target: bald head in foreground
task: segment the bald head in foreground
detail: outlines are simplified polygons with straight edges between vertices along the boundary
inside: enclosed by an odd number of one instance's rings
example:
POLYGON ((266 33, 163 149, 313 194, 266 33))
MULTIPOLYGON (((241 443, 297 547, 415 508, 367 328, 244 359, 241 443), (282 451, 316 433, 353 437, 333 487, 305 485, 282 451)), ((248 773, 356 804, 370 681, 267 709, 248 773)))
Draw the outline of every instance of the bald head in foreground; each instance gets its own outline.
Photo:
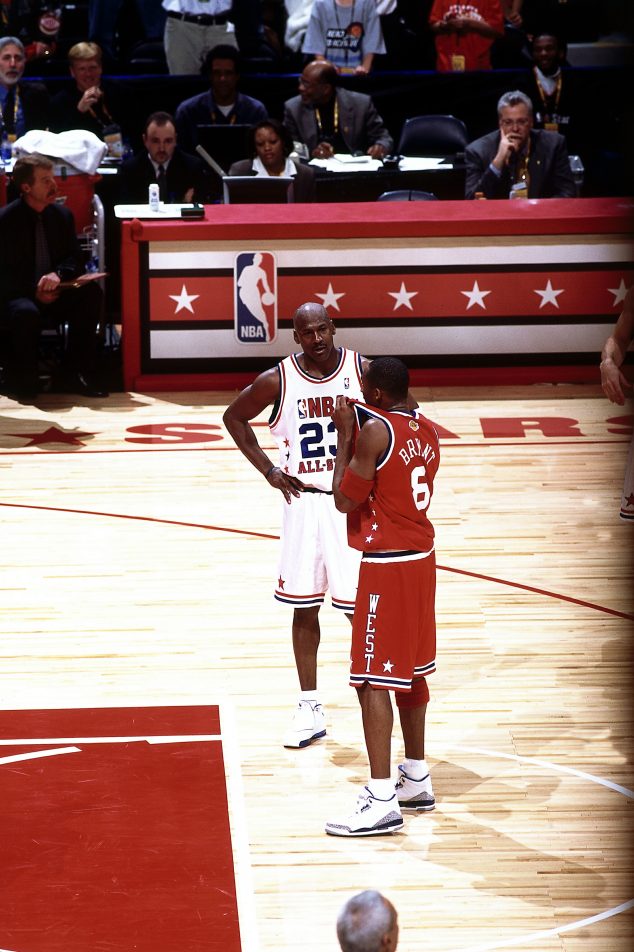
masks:
POLYGON ((392 952, 397 948, 399 929, 396 908, 377 890, 367 890, 350 898, 341 909, 337 921, 337 935, 342 952, 392 952))

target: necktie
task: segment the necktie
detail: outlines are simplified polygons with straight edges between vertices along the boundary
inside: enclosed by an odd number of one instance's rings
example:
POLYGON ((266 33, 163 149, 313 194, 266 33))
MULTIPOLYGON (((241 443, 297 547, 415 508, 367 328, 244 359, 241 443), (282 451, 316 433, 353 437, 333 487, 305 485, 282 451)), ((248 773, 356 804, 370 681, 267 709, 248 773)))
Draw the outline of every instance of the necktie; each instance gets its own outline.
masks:
POLYGON ((15 85, 10 85, 8 89, 7 97, 5 101, 2 113, 3 124, 5 129, 6 134, 15 134, 15 85))
POLYGON ((159 194, 161 201, 167 201, 167 190, 166 171, 163 165, 159 164, 157 172, 157 182, 159 186, 159 194))
POLYGON ((37 282, 43 274, 47 274, 51 268, 51 260, 43 222, 41 215, 36 216, 35 233, 35 281, 37 282))

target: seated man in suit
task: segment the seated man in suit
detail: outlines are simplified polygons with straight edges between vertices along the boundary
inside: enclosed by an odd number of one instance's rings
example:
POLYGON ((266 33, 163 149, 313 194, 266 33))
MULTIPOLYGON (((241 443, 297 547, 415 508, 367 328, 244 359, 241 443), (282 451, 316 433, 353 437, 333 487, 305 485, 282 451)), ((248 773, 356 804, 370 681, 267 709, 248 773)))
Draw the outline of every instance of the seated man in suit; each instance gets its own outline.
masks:
POLYGON ((117 180, 119 201, 124 204, 139 204, 148 202, 148 186, 154 183, 158 183, 160 200, 169 203, 204 202, 208 198, 209 180, 204 163, 196 156, 189 155, 178 147, 176 130, 172 116, 165 112, 154 112, 146 121, 142 137, 144 149, 123 163, 118 171, 117 180))
POLYGON ((311 158, 328 158, 337 153, 363 153, 379 159, 390 153, 394 143, 372 101, 370 96, 337 87, 338 73, 329 61, 321 60, 308 63, 300 76, 299 85, 300 94, 285 102, 284 122, 294 141, 305 145, 311 158))
POLYGON ((499 128, 469 144, 465 151, 466 175, 464 196, 468 199, 475 198, 478 192, 486 199, 508 198, 532 198, 575 197, 577 192, 570 166, 564 138, 556 132, 533 129, 533 110, 530 97, 517 90, 503 94, 498 103, 499 128))
POLYGON ((24 47, 18 37, 7 36, 0 38, 0 107, 2 132, 1 137, 12 142, 32 129, 48 129, 49 120, 50 103, 48 92, 43 84, 36 82, 22 82, 26 59, 24 47))
POLYGON ((211 89, 183 101, 176 109, 175 122, 181 146, 189 152, 194 152, 199 142, 197 126, 203 124, 243 124, 252 125, 267 117, 267 110, 263 103, 238 91, 240 54, 237 49, 228 45, 217 45, 209 52, 206 58, 202 73, 209 76, 211 89))
POLYGON ((38 346, 42 329, 56 326, 63 322, 68 325, 68 342, 65 357, 65 390, 92 397, 107 396, 92 380, 97 344, 97 329, 103 313, 103 294, 98 284, 84 274, 73 215, 66 207, 56 204, 57 186, 53 173, 53 163, 44 156, 33 154, 20 157, 13 168, 13 184, 21 196, 0 211, 0 324, 9 337, 9 392, 30 400, 39 390, 38 365, 38 346))
POLYGON ((253 130, 253 158, 239 161, 232 164, 229 170, 229 175, 236 176, 252 175, 257 176, 284 176, 293 178, 293 196, 296 203, 313 202, 315 191, 315 177, 314 170, 306 165, 295 163, 289 156, 293 149, 293 141, 287 129, 277 119, 267 119, 257 124, 253 130))

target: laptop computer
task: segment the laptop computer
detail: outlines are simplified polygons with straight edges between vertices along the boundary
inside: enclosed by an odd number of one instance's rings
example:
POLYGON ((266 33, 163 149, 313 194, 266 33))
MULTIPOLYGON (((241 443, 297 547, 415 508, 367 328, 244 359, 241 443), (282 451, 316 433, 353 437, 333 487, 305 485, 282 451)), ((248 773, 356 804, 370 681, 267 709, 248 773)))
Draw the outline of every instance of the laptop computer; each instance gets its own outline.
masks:
POLYGON ((223 176, 223 196, 225 204, 266 204, 294 202, 294 177, 260 176, 252 176, 223 176))
POLYGON ((252 154, 251 126, 247 124, 201 124, 197 125, 198 142, 226 173, 232 164, 237 161, 250 158, 252 154))

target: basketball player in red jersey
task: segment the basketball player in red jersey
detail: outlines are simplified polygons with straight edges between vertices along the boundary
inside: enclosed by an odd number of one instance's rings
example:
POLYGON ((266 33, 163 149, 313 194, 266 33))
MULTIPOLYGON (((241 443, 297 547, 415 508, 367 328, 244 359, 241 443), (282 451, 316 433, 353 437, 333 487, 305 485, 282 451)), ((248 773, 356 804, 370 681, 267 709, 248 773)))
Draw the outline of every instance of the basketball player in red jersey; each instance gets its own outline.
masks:
POLYGON ((409 375, 406 366, 397 358, 377 358, 363 371, 362 390, 366 406, 339 396, 333 417, 339 435, 332 492, 338 509, 348 514, 348 536, 350 545, 363 551, 353 622, 350 682, 357 690, 361 707, 365 740, 370 763, 370 778, 351 813, 326 824, 326 833, 342 836, 364 836, 396 832, 403 827, 401 808, 418 811, 432 811, 435 803, 424 751, 426 706, 430 696, 424 676, 435 671, 435 579, 434 529, 427 516, 439 460, 438 436, 432 424, 418 411, 409 409, 408 393, 409 375), (405 745, 405 756, 396 785, 391 777, 391 736, 394 716, 389 691, 394 689, 405 745))
POLYGON ((335 328, 322 304, 308 302, 297 309, 293 319, 294 340, 302 349, 257 377, 229 406, 223 419, 229 433, 248 460, 284 498, 280 552, 274 597, 279 601, 293 607, 292 641, 301 694, 291 723, 283 738, 284 747, 305 748, 326 734, 326 717, 317 688, 317 657, 320 640, 319 610, 329 590, 333 607, 345 613, 352 621, 360 559, 359 553, 348 545, 345 516, 334 506, 332 490, 336 448, 335 429, 332 414, 338 394, 361 399, 361 374, 368 361, 355 352, 335 345, 335 328), (272 406, 269 428, 279 447, 279 464, 275 464, 260 447, 250 421, 272 406))

